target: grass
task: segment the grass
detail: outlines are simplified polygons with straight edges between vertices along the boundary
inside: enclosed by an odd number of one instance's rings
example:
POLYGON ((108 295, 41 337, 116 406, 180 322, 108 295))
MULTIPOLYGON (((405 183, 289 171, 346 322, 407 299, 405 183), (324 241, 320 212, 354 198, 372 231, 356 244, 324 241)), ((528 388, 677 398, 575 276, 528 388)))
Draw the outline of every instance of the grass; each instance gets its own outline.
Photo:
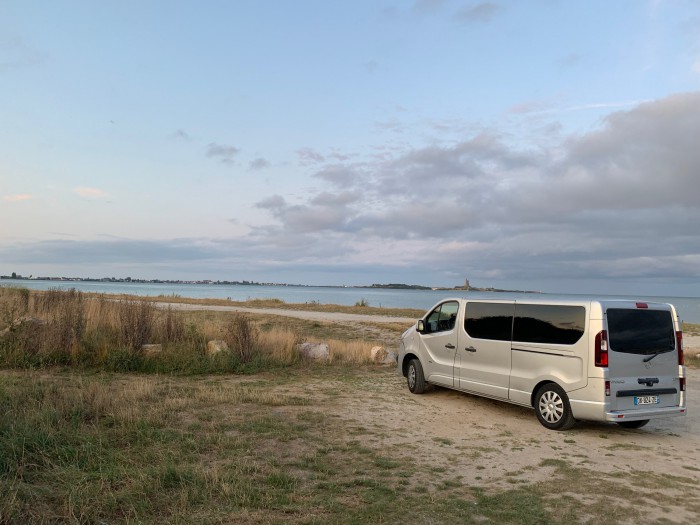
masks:
MULTIPOLYGON (((664 490, 654 492, 656 508, 680 508, 689 513, 698 512, 697 480, 684 476, 632 471, 626 472, 624 480, 615 475, 589 471, 561 459, 543 459, 538 467, 551 471, 543 482, 526 482, 519 471, 509 488, 496 489, 481 481, 481 476, 458 476, 452 468, 437 468, 430 459, 400 447, 366 446, 381 434, 381 429, 364 428, 361 441, 350 432, 358 424, 351 416, 336 417, 345 401, 305 392, 320 380, 336 386, 366 384, 367 370, 337 367, 273 372, 246 378, 205 377, 201 378, 50 372, 0 372, 0 518, 0 523, 296 523, 300 524, 425 523, 516 523, 520 524, 637 521, 646 519, 649 506, 644 492, 663 485, 664 490)), ((383 381, 387 371, 374 373, 374 381, 383 381)))
MULTIPOLYGON (((157 303, 191 304, 217 306, 233 306, 264 309, 278 309, 344 313, 349 313, 413 318, 418 319, 426 312, 420 309, 398 308, 390 308, 371 306, 367 300, 363 299, 352 306, 332 304, 323 304, 316 301, 304 303, 289 303, 277 298, 263 298, 249 299, 245 301, 235 301, 228 299, 205 298, 207 299, 182 297, 178 295, 138 296, 123 294, 114 294, 109 297, 118 300, 143 301, 157 303)), ((89 296, 99 296, 99 294, 85 294, 89 296)))
MULTIPOLYGON (((347 399, 360 391, 384 410, 393 410, 394 394, 379 387, 396 379, 394 372, 365 366, 378 326, 314 322, 269 315, 242 316, 224 312, 185 312, 156 308, 150 301, 87 295, 74 292, 35 294, 24 290, 0 289, 0 332, 9 329, 0 344, 0 402, 0 523, 296 523, 300 524, 425 523, 544 523, 648 521, 643 493, 663 485, 654 497, 655 508, 683 509, 689 516, 700 513, 697 481, 689 477, 630 470, 622 480, 611 474, 590 471, 561 459, 543 459, 538 467, 552 473, 543 482, 528 482, 524 469, 511 476, 510 488, 496 488, 485 465, 474 467, 480 475, 458 475, 450 465, 437 465, 415 447, 384 445, 390 434, 386 427, 358 420, 346 408, 347 399), (294 347, 302 340, 324 341, 330 344, 331 360, 324 366, 300 361, 294 347), (206 340, 228 338, 232 351, 206 356, 206 340), (162 344, 162 353, 144 356, 139 345, 145 342, 162 344), (242 344, 230 335, 247 332, 242 344), (19 326, 12 323, 18 318, 32 318, 19 326)), ((425 439, 442 454, 456 453, 475 460, 499 449, 486 447, 483 441, 463 444, 434 434, 425 426, 418 432, 407 422, 406 439, 425 439)), ((505 429, 500 435, 511 441, 513 433, 505 429)), ((399 322, 389 332, 404 331, 399 322)))
MULTIPOLYGON (((235 312, 176 311, 169 307, 160 309, 151 301, 88 295, 72 290, 50 290, 39 294, 20 289, 0 288, 0 335, 0 363, 0 367, 19 368, 40 368, 58 366, 118 372, 172 373, 181 374, 226 373, 247 373, 278 367, 292 366, 300 360, 295 347, 302 341, 325 342, 330 346, 330 363, 369 363, 371 348, 377 344, 378 328, 319 323, 268 315, 251 316, 235 312), (206 353, 207 341, 225 339, 230 351, 211 357, 206 353), (159 344, 162 351, 152 354, 144 352, 144 344, 159 344)), ((385 338, 393 339, 393 332, 389 329, 383 333, 385 338)))

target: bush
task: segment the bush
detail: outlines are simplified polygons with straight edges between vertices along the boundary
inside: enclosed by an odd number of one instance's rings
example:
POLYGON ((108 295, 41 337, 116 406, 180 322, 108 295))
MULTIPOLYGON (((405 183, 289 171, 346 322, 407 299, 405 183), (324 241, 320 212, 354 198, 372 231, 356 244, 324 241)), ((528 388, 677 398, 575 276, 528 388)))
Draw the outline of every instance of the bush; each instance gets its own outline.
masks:
POLYGON ((156 309, 151 303, 143 301, 119 301, 118 306, 118 310, 119 330, 121 338, 121 344, 127 348, 135 351, 140 350, 143 345, 149 343, 154 329, 156 309))
POLYGON ((252 322, 245 314, 239 313, 235 313, 227 325, 226 325, 224 338, 235 358, 242 363, 249 363, 258 353, 258 347, 259 331, 252 322))

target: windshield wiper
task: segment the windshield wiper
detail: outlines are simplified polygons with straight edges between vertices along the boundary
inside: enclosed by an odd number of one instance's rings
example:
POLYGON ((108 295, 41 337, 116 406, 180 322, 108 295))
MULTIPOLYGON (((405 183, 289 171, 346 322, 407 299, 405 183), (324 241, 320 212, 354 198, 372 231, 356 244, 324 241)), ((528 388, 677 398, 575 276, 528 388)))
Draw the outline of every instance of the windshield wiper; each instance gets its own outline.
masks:
POLYGON ((665 353, 661 351, 657 351, 657 352, 650 356, 642 360, 646 363, 649 362, 656 357, 662 353, 665 353))

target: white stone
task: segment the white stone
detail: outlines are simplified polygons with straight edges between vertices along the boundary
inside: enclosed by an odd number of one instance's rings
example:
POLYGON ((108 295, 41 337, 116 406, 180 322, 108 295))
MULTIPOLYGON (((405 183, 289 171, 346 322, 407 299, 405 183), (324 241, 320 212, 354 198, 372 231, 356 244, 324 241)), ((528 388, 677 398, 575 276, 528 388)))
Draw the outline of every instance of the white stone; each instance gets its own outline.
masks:
POLYGON ((162 345, 160 344, 144 344, 141 348, 143 354, 147 356, 157 354, 162 352, 162 345))
POLYGON ((299 344, 297 348, 302 356, 309 359, 315 359, 320 360, 329 358, 330 354, 328 345, 324 343, 317 343, 307 342, 299 344))
POLYGON ((207 344, 206 355, 214 355, 222 351, 228 350, 228 346, 226 342, 222 340, 210 340, 207 344))

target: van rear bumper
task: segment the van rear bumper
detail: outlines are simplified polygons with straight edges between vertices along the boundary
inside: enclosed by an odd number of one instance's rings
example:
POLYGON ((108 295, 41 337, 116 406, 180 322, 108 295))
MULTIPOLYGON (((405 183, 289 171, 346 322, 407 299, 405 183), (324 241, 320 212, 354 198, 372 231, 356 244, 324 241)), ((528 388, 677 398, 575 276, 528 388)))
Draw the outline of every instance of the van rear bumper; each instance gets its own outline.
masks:
POLYGON ((623 421, 633 421, 659 418, 663 417, 682 416, 686 415, 686 407, 674 406, 676 407, 668 407, 648 409, 641 409, 618 411, 614 411, 606 412, 606 421, 616 422, 623 421))

